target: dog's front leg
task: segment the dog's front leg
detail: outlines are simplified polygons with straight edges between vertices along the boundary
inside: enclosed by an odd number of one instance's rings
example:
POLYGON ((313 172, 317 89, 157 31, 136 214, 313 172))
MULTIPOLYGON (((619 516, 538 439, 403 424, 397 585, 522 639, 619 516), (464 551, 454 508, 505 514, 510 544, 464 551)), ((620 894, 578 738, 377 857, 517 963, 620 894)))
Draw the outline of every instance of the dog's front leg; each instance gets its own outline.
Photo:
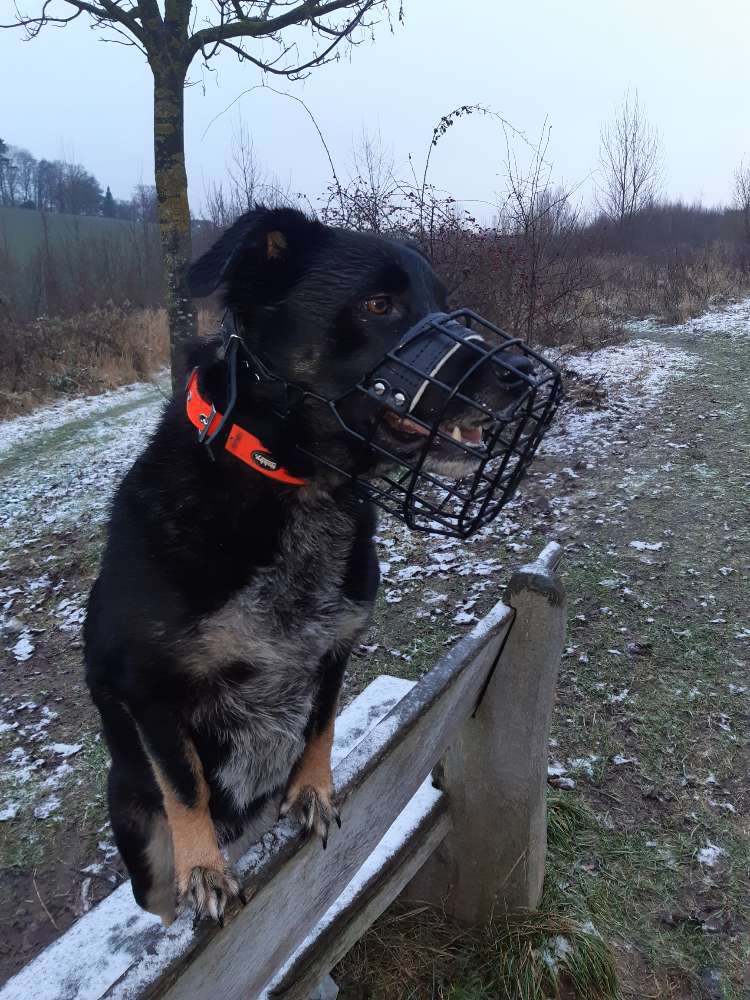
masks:
POLYGON ((281 817, 285 816, 294 808, 300 815, 308 833, 314 833, 320 836, 325 849, 331 822, 341 825, 339 812, 334 802, 331 762, 336 710, 339 693, 351 647, 326 654, 320 664, 320 682, 310 724, 306 746, 301 757, 292 771, 280 811, 281 817))
POLYGON ((153 703, 133 713, 141 740, 161 793, 173 844, 175 876, 175 908, 177 912, 189 900, 194 906, 197 918, 208 916, 223 925, 223 915, 228 900, 235 897, 243 898, 238 880, 220 850, 209 808, 210 792, 197 751, 170 707, 153 703))

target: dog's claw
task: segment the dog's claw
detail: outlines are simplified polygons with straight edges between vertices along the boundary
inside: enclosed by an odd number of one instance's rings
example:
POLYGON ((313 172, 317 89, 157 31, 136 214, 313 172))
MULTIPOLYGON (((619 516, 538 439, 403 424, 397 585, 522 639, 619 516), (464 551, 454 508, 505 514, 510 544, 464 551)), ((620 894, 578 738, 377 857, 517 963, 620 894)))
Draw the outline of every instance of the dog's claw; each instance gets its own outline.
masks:
POLYGON ((329 790, 307 785, 299 789, 289 793, 282 804, 280 811, 281 816, 287 816, 294 808, 300 817, 305 834, 308 838, 314 834, 321 838, 323 849, 327 849, 330 827, 334 820, 340 829, 341 822, 338 810, 333 801, 329 790))
POLYGON ((196 867, 191 870, 185 887, 180 896, 179 905, 180 909, 192 902, 194 910, 194 927, 206 916, 223 928, 225 908, 231 898, 240 898, 244 902, 246 898, 232 869, 227 864, 222 870, 196 867))

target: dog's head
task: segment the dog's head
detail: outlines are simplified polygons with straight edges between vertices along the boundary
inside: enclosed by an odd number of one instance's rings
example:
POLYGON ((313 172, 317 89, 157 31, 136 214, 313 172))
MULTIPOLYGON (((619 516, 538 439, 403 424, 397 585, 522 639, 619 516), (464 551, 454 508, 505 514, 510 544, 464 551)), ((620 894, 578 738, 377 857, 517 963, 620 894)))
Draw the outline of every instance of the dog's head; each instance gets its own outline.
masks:
MULTIPOLYGON (((397 346, 407 332, 427 316, 446 312, 447 291, 418 247, 381 236, 329 227, 291 208, 257 209, 241 217, 191 269, 188 280, 192 294, 205 297, 219 288, 248 349, 280 380, 329 401, 344 399, 338 412, 352 426, 393 454, 408 461, 423 448, 430 423, 426 413, 441 409, 441 433, 434 437, 424 468, 457 476, 472 470, 471 447, 482 447, 482 424, 490 422, 486 412, 509 406, 522 390, 526 359, 518 358, 519 378, 500 379, 481 369, 462 386, 462 393, 480 401, 486 408, 468 407, 459 400, 438 401, 432 384, 404 414, 386 408, 369 392, 351 392, 397 346)), ((292 466, 299 465, 290 450, 290 439, 342 469, 360 475, 377 474, 385 463, 381 452, 363 448, 328 407, 309 398, 286 424, 282 441, 268 424, 263 433, 272 436, 273 451, 292 466)), ((440 379, 449 380, 476 366, 476 348, 460 342, 440 364, 440 379)), ((255 420, 262 418, 263 385, 252 385, 249 375, 245 392, 254 398, 255 420)))

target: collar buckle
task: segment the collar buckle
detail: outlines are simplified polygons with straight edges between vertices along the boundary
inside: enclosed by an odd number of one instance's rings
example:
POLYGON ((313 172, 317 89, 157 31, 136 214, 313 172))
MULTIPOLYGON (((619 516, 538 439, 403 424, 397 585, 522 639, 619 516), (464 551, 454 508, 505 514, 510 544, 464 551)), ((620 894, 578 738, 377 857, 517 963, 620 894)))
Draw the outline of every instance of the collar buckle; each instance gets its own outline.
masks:
POLYGON ((199 443, 204 443, 212 425, 215 417, 217 416, 217 411, 214 405, 212 403, 209 414, 202 413, 198 415, 198 420, 201 426, 199 427, 198 438, 199 443))

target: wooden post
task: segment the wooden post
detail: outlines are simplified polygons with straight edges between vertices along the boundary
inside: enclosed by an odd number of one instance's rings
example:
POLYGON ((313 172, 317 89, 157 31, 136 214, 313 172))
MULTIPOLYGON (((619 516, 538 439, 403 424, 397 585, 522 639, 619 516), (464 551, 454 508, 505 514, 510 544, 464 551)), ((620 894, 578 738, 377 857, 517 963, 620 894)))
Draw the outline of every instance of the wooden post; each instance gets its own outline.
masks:
POLYGON ((447 793, 452 830, 408 888, 407 897, 441 903, 449 914, 472 926, 484 922, 495 912, 536 907, 541 896, 546 850, 546 788, 549 732, 557 675, 565 633, 565 595, 555 570, 563 551, 557 543, 548 544, 536 562, 520 568, 510 580, 505 601, 516 613, 499 660, 474 714, 463 726, 434 775, 436 784, 447 793))

